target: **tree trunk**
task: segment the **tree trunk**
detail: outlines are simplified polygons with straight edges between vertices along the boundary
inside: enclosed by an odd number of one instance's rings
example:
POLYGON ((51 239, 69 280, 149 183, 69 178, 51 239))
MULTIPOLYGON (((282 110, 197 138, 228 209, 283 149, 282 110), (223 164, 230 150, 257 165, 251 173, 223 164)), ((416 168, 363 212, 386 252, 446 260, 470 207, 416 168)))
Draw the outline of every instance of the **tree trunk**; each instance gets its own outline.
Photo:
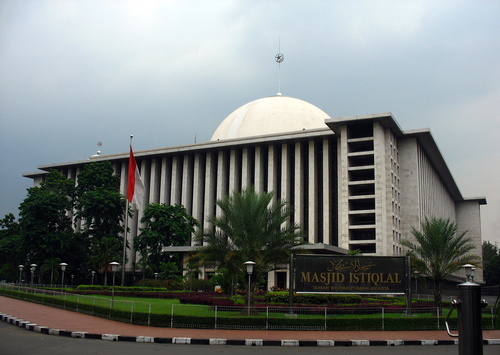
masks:
POLYGON ((440 281, 436 281, 435 279, 434 284, 434 302, 436 306, 440 308, 442 303, 442 282, 440 281))

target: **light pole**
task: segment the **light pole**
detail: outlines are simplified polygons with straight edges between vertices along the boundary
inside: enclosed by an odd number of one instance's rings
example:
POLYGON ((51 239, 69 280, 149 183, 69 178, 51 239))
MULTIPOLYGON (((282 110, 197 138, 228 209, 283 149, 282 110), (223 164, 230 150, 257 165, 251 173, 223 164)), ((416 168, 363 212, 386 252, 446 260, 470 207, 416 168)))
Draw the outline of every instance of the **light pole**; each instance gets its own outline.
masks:
POLYGON ((243 264, 246 266, 246 270, 248 275, 248 280, 247 299, 247 311, 248 315, 250 315, 250 311, 251 293, 251 276, 253 272, 254 266, 256 263, 252 261, 247 261, 243 264))
POLYGON ((61 289, 63 289, 64 285, 64 278, 66 267, 69 265, 66 263, 60 263, 60 265, 62 272, 61 285, 61 289))
POLYGON ((30 266, 31 276, 31 280, 30 284, 32 288, 33 287, 34 279, 34 275, 37 265, 38 264, 31 264, 30 266))
POLYGON ((108 265, 111 265, 113 276, 112 296, 112 306, 114 302, 114 295, 115 281, 115 277, 118 267, 120 264, 117 262, 112 262, 108 265))
POLYGON ((155 281, 158 277, 158 272, 156 272, 154 273, 155 279, 155 281))
POLYGON ((458 344, 459 355, 466 355, 470 354, 483 355, 483 342, 482 331, 481 308, 487 306, 487 302, 481 299, 481 286, 473 281, 475 270, 474 266, 469 263, 464 266, 467 281, 458 285, 458 299, 452 301, 452 306, 458 309, 458 334, 452 334, 450 333, 447 321, 453 309, 452 307, 446 318, 446 325, 449 336, 459 337, 458 344))
POLYGON ((417 297, 418 291, 418 281, 419 271, 414 271, 415 283, 415 297, 417 297))
POLYGON ((19 285, 23 284, 22 283, 22 272, 24 268, 24 265, 20 264, 19 266, 18 264, 19 272, 19 285))
POLYGON ((94 285, 94 283, 95 271, 91 271, 91 276, 92 274, 91 279, 92 279, 91 284, 94 285))

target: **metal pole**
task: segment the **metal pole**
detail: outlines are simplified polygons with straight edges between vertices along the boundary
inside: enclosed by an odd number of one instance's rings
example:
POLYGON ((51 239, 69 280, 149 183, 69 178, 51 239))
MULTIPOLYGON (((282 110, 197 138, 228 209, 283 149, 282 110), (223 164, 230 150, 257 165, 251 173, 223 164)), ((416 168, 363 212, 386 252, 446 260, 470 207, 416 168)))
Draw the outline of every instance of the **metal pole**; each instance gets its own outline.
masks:
POLYGON ((250 314, 250 310, 251 294, 250 296, 251 290, 250 291, 251 285, 251 275, 249 272, 248 277, 248 287, 247 296, 248 294, 247 301, 247 310, 249 316, 250 314))
POLYGON ((123 240, 122 257, 122 261, 121 282, 121 286, 124 286, 125 282, 125 276, 126 256, 127 235, 128 233, 129 213, 128 214, 129 208, 129 203, 128 198, 126 203, 125 220, 125 227, 123 240))
POLYGON ((411 316, 412 300, 411 276, 412 272, 411 271, 411 261, 410 256, 406 256, 406 277, 407 283, 406 281, 407 299, 407 307, 406 314, 411 316))
POLYGON ((295 255, 291 255, 290 258, 289 280, 289 314, 293 314, 293 302, 294 282, 294 274, 295 262, 294 264, 295 259, 295 255))
POLYGON ((459 355, 467 355, 471 354, 478 355, 483 355, 483 340, 482 336, 481 307, 486 303, 480 299, 481 293, 481 286, 473 282, 466 282, 458 285, 460 308, 458 313, 459 355))
POLYGON ((22 264, 18 265, 19 271, 19 285, 23 284, 22 283, 22 273, 24 266, 25 265, 20 265, 22 264))
POLYGON ((114 299, 114 295, 115 281, 115 277, 116 271, 113 271, 113 281, 112 294, 112 298, 111 307, 113 307, 114 299))

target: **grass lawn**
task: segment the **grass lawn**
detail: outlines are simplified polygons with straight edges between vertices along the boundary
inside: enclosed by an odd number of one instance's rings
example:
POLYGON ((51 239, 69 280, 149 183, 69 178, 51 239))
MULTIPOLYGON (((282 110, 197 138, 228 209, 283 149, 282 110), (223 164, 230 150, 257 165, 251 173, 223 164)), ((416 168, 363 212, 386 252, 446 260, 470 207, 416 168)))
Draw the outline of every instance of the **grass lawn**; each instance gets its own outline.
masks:
MULTIPOLYGON (((45 299, 44 303, 50 304, 52 299, 64 300, 65 302, 69 302, 98 307, 109 308, 125 312, 132 312, 171 315, 174 308, 174 315, 191 316, 199 316, 214 317, 215 313, 220 317, 233 317, 240 316, 244 313, 244 306, 235 310, 223 310, 228 307, 218 307, 198 305, 181 304, 178 299, 165 299, 115 296, 113 301, 111 296, 88 296, 73 294, 67 294, 65 295, 42 295, 45 299)), ((345 310, 351 313, 346 313, 340 310, 338 314, 328 314, 326 318, 349 319, 362 317, 366 318, 379 319, 383 316, 379 310, 366 315, 363 309, 355 309, 351 310, 345 310)), ((287 306, 282 307, 278 306, 268 313, 265 307, 255 313, 252 313, 251 317, 256 318, 266 317, 273 318, 286 318, 289 314, 287 306)), ((295 309, 295 313, 299 319, 307 319, 324 318, 324 308, 317 306, 317 312, 308 311, 301 315, 301 309, 295 309)), ((384 318, 397 318, 406 317, 404 308, 393 313, 385 313, 384 318)), ((415 313, 414 317, 428 317, 430 312, 424 313, 415 313)))

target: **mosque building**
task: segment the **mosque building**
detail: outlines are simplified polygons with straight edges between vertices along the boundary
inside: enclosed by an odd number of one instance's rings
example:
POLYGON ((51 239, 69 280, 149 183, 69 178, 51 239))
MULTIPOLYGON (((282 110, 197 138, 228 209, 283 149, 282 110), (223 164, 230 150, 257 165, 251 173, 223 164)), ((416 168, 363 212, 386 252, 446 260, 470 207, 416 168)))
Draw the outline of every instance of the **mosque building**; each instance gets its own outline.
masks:
MULTIPOLYGON (((216 215, 216 201, 231 192, 252 186, 258 191, 273 191, 275 198, 288 201, 294 209, 293 222, 300 224, 308 238, 306 248, 316 254, 343 254, 358 249, 364 255, 397 256, 406 254, 401 241, 412 236, 412 227, 418 228, 426 217, 448 218, 457 224, 459 231, 467 230, 477 249, 477 254, 481 255, 481 229, 480 206, 487 204, 484 197, 467 198, 463 197, 429 129, 402 130, 391 113, 381 113, 348 117, 334 118, 308 102, 279 94, 247 103, 233 112, 222 121, 209 142, 139 151, 135 155, 146 190, 145 203, 182 204, 200 223, 202 228, 210 227, 206 217, 216 215)), ((47 171, 55 169, 74 180, 85 164, 94 161, 110 161, 121 180, 121 192, 126 195, 128 160, 128 152, 119 154, 93 156, 87 160, 39 166, 40 171, 23 175, 33 179, 35 185, 41 184, 47 171)), ((268 285, 282 287, 287 285, 287 264, 269 273, 268 285)), ((140 210, 129 223, 128 241, 133 247, 133 239, 139 231, 141 214, 140 210)), ((178 252, 187 255, 195 250, 194 239, 191 246, 166 248, 171 252, 178 252)), ((126 271, 132 271, 137 256, 132 248, 128 250, 126 271)), ((482 275, 479 271, 475 280, 482 282, 482 275)))

